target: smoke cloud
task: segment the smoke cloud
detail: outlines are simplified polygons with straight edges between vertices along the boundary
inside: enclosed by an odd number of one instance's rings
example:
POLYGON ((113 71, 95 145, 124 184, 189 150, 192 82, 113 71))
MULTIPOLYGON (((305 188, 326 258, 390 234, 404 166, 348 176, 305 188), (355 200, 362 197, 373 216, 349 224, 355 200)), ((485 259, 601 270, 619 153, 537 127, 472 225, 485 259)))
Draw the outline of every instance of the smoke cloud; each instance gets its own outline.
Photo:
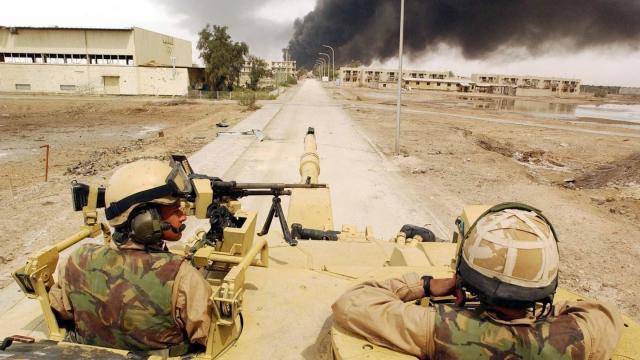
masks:
MULTIPOLYGON (((636 49, 640 48, 640 0, 418 0, 405 0, 405 52, 411 58, 416 58, 443 44, 459 48, 466 59, 484 59, 501 54, 504 49, 519 49, 528 55, 540 55, 552 52, 569 52, 593 47, 620 46, 636 49)), ((294 33, 289 45, 293 58, 298 61, 298 66, 310 68, 318 57, 318 52, 325 52, 321 45, 325 44, 335 47, 336 63, 344 64, 356 59, 366 65, 375 60, 384 61, 397 56, 398 47, 400 0, 318 0, 315 9, 294 23, 294 33)))
POLYGON ((278 60, 282 58, 282 48, 286 47, 287 42, 291 37, 293 31, 291 24, 294 19, 307 13, 313 8, 313 3, 308 0, 205 0, 157 0, 157 4, 167 9, 171 14, 182 19, 181 24, 185 29, 194 35, 194 43, 197 42, 197 34, 207 24, 228 26, 230 34, 234 41, 243 41, 249 44, 251 53, 268 59, 278 60))

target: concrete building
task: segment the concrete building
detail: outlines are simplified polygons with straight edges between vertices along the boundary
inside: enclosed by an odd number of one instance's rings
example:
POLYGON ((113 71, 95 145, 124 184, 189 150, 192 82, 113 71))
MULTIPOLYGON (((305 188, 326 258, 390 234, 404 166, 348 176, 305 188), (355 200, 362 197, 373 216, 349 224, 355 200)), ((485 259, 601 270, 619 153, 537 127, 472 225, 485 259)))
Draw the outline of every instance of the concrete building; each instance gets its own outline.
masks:
POLYGON ((65 28, 51 27, 42 28, 30 27, 0 27, 0 91, 7 92, 64 93, 97 94, 150 95, 186 95, 190 85, 189 74, 192 63, 192 51, 191 42, 135 27, 118 29, 65 28))
POLYGON ((580 94, 580 79, 575 79, 548 77, 511 75, 496 74, 472 74, 471 78, 476 84, 477 92, 511 95, 522 96, 574 96, 580 94))
MULTIPOLYGON (((267 65, 268 76, 260 80, 258 87, 275 86, 275 77, 277 76, 280 81, 285 81, 288 77, 297 77, 296 61, 266 61, 267 65)), ((250 82, 251 63, 247 61, 242 68, 240 76, 240 85, 243 87, 247 87, 250 82)))
MULTIPOLYGON (((414 89, 469 92, 474 91, 475 87, 471 80, 455 76, 451 71, 429 71, 407 70, 403 72, 403 87, 414 89)), ((392 89, 397 88, 397 71, 383 69, 340 67, 339 77, 342 84, 349 86, 367 86, 373 88, 385 89, 388 88, 392 89)))
MULTIPOLYGON (((578 95, 580 91, 580 80, 576 79, 552 78, 528 76, 489 74, 475 74, 468 78, 457 76, 450 71, 428 71, 406 70, 403 74, 403 87, 415 89, 463 92, 474 92, 518 96, 549 96, 553 95, 566 96, 578 95)), ((348 86, 367 86, 373 88, 397 88, 397 71, 391 70, 356 67, 342 67, 339 71, 341 83, 348 86)))

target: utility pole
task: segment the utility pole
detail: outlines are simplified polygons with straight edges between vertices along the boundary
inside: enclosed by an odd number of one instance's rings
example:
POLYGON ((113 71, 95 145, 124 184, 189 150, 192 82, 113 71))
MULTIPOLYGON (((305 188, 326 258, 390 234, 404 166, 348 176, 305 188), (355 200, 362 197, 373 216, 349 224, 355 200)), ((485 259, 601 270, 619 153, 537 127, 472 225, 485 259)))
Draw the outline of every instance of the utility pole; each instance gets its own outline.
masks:
POLYGON ((326 47, 330 49, 332 53, 332 71, 334 79, 335 82, 335 53, 334 48, 328 45, 323 45, 321 46, 326 47))
POLYGON ((403 43, 404 21, 404 13, 405 1, 401 0, 400 21, 399 51, 399 66, 398 85, 397 104, 396 125, 395 148, 395 154, 400 156, 400 129, 401 109, 401 105, 403 73, 403 43))
MULTIPOLYGON (((330 65, 331 63, 331 58, 329 54, 324 53, 320 52, 319 55, 326 56, 328 60, 328 64, 330 65)), ((327 72, 329 75, 329 80, 331 80, 331 74, 329 73, 330 69, 330 67, 327 72)))

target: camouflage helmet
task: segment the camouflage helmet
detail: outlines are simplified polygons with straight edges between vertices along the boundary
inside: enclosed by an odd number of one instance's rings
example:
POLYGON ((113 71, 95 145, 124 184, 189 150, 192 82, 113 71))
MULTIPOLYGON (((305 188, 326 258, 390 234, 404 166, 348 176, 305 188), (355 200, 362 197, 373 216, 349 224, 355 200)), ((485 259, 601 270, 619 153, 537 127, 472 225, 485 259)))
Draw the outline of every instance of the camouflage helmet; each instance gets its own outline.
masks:
POLYGON ((457 270, 465 283, 474 289, 486 300, 496 303, 527 303, 541 301, 551 298, 556 290, 558 279, 559 257, 556 236, 552 226, 539 210, 522 204, 506 203, 493 207, 479 217, 463 237, 458 262, 457 270))
POLYGON ((175 175, 176 171, 166 162, 150 159, 136 161, 125 165, 116 170, 110 179, 105 195, 105 203, 107 207, 105 213, 110 225, 114 227, 120 226, 126 223, 132 211, 140 205, 151 203, 165 205, 174 204, 178 199, 177 187, 185 187, 185 179, 175 175))

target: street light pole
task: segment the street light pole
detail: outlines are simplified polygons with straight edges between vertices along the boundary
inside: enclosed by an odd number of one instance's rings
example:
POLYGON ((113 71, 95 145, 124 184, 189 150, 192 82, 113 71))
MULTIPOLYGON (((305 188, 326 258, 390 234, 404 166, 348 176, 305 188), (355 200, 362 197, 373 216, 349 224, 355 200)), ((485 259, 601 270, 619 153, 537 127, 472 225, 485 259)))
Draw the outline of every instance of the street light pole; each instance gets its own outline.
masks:
POLYGON ((326 47, 330 49, 332 53, 332 71, 335 81, 335 52, 333 48, 333 47, 327 45, 323 45, 321 46, 326 47))
POLYGON ((331 82, 331 74, 329 72, 330 70, 331 58, 329 54, 320 52, 319 55, 326 56, 328 61, 329 67, 327 73, 329 73, 329 79, 331 82))
POLYGON ((322 66, 322 77, 326 76, 325 75, 325 73, 326 61, 323 59, 325 58, 319 58, 320 62, 321 60, 322 66))
POLYGON ((321 80, 324 75, 323 62, 321 59, 317 59, 316 64, 319 68, 318 69, 319 74, 321 78, 321 80))
POLYGON ((400 21, 399 51, 399 66, 398 87, 397 104, 396 125, 395 148, 395 154, 400 156, 400 145, 399 141, 400 137, 400 129, 401 107, 401 95, 403 76, 403 43, 404 21, 404 13, 405 1, 401 0, 400 21))

